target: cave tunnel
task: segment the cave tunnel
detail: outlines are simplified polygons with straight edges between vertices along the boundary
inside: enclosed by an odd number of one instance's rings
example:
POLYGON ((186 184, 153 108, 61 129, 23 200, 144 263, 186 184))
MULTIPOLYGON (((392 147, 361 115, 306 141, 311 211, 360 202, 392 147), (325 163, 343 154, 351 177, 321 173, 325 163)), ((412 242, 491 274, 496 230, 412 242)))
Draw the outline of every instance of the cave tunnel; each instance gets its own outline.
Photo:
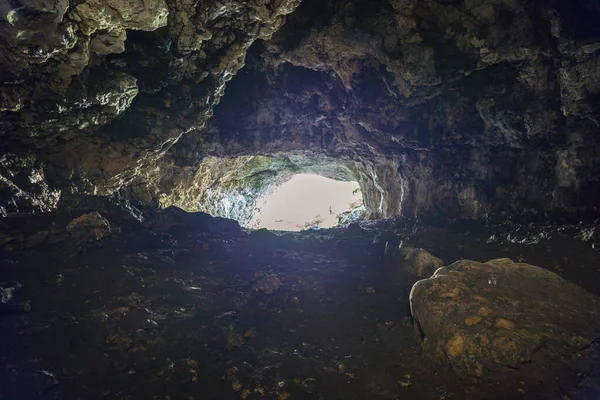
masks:
POLYGON ((0 7, 0 399, 272 399, 281 400, 596 399, 600 398, 600 180, 600 8, 593 1, 519 0, 203 0, 15 0, 0 7), (299 212, 313 205, 323 207, 298 218, 299 212))

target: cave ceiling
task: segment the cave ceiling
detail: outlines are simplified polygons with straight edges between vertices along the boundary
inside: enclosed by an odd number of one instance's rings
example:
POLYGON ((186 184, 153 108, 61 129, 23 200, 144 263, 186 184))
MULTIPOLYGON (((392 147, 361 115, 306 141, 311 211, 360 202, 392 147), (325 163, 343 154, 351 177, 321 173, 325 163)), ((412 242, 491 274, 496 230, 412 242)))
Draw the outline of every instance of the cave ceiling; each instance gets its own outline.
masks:
POLYGON ((315 160, 317 154, 350 162, 365 193, 367 206, 375 216, 441 213, 474 219, 493 212, 593 208, 598 204, 600 97, 600 5, 589 1, 467 0, 318 1, 314 0, 211 0, 196 2, 181 0, 16 0, 1 6, 0 37, 0 134, 0 204, 2 215, 53 210, 61 198, 79 194, 108 195, 119 191, 148 204, 159 202, 190 208, 203 189, 195 184, 202 159, 209 156, 300 154, 315 160))

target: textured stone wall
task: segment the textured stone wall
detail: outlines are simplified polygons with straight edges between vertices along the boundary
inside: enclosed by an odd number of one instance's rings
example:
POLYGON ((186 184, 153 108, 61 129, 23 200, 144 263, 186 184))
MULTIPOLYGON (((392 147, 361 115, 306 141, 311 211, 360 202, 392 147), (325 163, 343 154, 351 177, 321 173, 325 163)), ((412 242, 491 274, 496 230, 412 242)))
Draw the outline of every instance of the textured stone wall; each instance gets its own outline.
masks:
MULTIPOLYGON (((226 84, 244 64, 245 52, 257 38, 267 39, 284 22, 284 15, 294 10, 300 0, 205 1, 193 2, 177 0, 43 0, 23 1, 3 2, 0 11, 0 131, 2 135, 2 153, 10 151, 18 157, 34 157, 37 164, 31 171, 31 177, 42 168, 49 185, 65 195, 78 192, 106 194, 122 188, 152 166, 183 134, 199 130, 210 115, 226 84)), ((2 207, 6 212, 42 210, 51 206, 55 199, 51 196, 36 202, 25 200, 19 209, 8 207, 14 199, 10 196, 2 198, 2 207)), ((28 188, 12 178, 15 173, 10 164, 3 162, 2 189, 13 188, 12 193, 28 192, 28 188)))
POLYGON ((188 198, 203 159, 209 156, 271 155, 298 152, 337 158, 354 164, 373 216, 440 214, 456 217, 478 218, 491 213, 584 208, 593 209, 599 201, 600 151, 599 130, 600 88, 600 6, 590 1, 522 0, 355 0, 300 0, 204 1, 37 0, 2 5, 0 15, 0 131, 2 135, 0 170, 0 206, 3 214, 50 210, 59 197, 79 193, 107 194, 129 187, 136 197, 152 204, 159 197, 188 198))

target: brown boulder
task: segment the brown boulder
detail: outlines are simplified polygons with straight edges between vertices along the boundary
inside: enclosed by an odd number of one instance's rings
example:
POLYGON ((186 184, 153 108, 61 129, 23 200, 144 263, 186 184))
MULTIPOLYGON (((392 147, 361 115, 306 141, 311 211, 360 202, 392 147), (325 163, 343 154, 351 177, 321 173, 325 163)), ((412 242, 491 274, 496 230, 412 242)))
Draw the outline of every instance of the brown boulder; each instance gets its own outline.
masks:
POLYGON ((67 226, 67 230, 71 237, 78 243, 91 243, 95 241, 100 240, 111 234, 110 223, 97 212, 90 212, 92 213, 85 214, 72 220, 67 226))
POLYGON ((543 354, 552 358, 567 357, 589 346, 600 331, 600 317, 594 312, 600 304, 599 299, 578 286, 563 279, 553 272, 524 263, 516 263, 508 259, 497 259, 485 263, 463 260, 437 270, 431 278, 419 281, 413 286, 410 296, 411 311, 421 335, 424 355, 449 364, 458 375, 465 377, 481 377, 485 371, 519 367, 521 363, 535 361, 534 355, 543 354))

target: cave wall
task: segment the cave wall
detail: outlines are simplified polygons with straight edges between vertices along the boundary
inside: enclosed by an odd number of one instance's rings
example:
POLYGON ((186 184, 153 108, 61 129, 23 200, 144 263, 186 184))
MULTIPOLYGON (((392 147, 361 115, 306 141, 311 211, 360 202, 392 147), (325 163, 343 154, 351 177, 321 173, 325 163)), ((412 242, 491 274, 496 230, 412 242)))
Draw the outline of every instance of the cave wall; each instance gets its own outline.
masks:
POLYGON ((156 167, 156 163, 182 135, 200 129, 209 117, 227 82, 244 64, 245 52, 257 38, 267 39, 284 21, 284 16, 294 10, 300 0, 252 1, 110 0, 17 0, 2 3, 0 11, 0 131, 2 135, 1 154, 9 154, 10 159, 28 159, 19 163, 2 161, 0 185, 2 213, 43 211, 52 208, 58 194, 67 195, 77 193, 108 194, 125 187, 135 178, 156 167), (41 172, 50 189, 32 183, 41 172))
MULTIPOLYGON (((492 213, 532 210, 594 209, 598 201, 599 145, 597 108, 600 38, 594 24, 573 28, 573 12, 586 21, 600 10, 577 1, 569 9, 552 2, 500 1, 472 2, 332 2, 324 7, 318 2, 305 1, 271 40, 254 45, 248 57, 248 66, 233 79, 202 136, 203 146, 222 156, 289 151, 304 149, 354 161, 373 216, 437 214, 478 219, 492 213)), ((191 135, 173 149, 194 147, 195 138, 191 135)))
POLYGON ((354 0, 304 0, 202 1, 37 0, 3 6, 0 33, 2 158, 0 162, 0 203, 2 214, 51 210, 60 197, 78 193, 109 194, 125 188, 137 199, 154 204, 159 197, 185 198, 190 205, 200 193, 193 190, 204 158, 301 153, 340 159, 353 164, 372 216, 439 214, 477 219, 490 213, 564 209, 594 209, 599 200, 600 144, 598 132, 600 97, 600 6, 589 1, 525 0, 354 0))

